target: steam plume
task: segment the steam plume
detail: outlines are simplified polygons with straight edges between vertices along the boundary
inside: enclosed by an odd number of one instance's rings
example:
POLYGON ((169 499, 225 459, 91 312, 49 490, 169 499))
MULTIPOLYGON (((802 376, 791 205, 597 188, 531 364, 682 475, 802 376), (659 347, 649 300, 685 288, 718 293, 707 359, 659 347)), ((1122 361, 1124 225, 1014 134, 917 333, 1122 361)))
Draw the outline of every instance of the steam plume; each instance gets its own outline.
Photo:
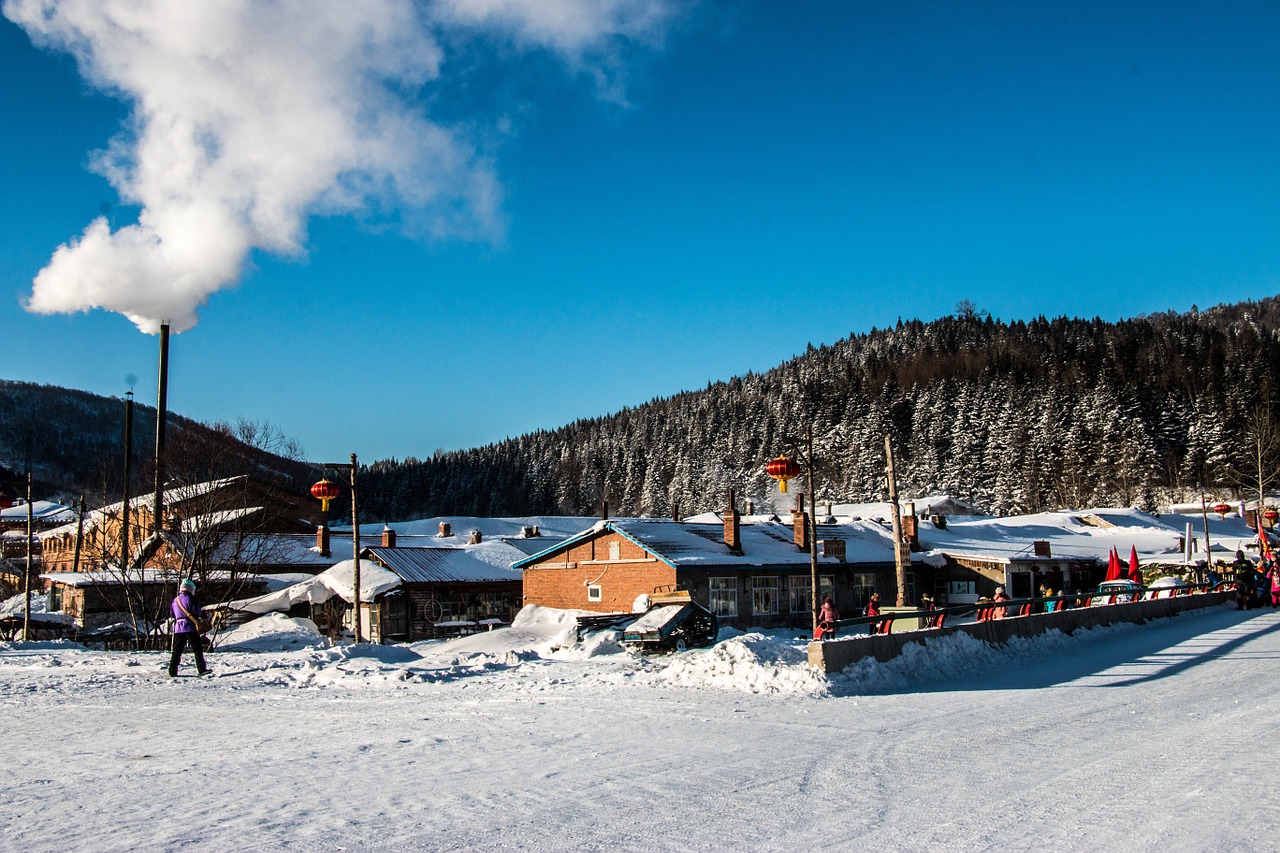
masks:
POLYGON ((42 46, 72 53, 87 81, 132 103, 131 123, 94 162, 125 202, 140 207, 138 221, 114 231, 103 217, 92 221, 80 236, 59 247, 36 279, 26 308, 36 313, 67 313, 98 308, 119 312, 149 333, 168 320, 175 332, 190 329, 210 294, 236 283, 251 250, 300 254, 310 214, 412 208, 434 236, 484 238, 500 233, 501 190, 491 165, 458 130, 433 121, 421 108, 421 91, 440 82, 446 46, 466 38, 500 38, 521 49, 543 48, 558 56, 574 71, 605 67, 619 39, 655 41, 670 13, 666 0, 235 0, 3 0, 3 12, 42 46))

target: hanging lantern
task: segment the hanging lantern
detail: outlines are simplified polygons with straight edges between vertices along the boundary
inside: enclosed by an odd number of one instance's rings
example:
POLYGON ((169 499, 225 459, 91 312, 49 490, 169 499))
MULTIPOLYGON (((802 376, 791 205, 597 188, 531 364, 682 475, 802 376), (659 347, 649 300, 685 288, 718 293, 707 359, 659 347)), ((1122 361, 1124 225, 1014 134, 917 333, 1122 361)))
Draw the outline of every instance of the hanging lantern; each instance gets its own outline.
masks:
POLYGON ((7 509, 14 505, 12 498, 0 491, 0 510, 7 509))
POLYGON ((1231 506, 1224 502, 1216 504, 1213 508, 1214 512, 1224 517, 1231 511, 1231 506))
POLYGON ((1262 514, 1263 517, 1269 524, 1274 525, 1280 518, 1280 513, 1273 507, 1268 507, 1262 514))
POLYGON ((340 491, 337 484, 327 479, 321 479, 311 487, 310 492, 312 496, 321 501, 322 505, 322 511, 328 512, 330 502, 338 497, 340 491))
POLYGON ((787 494, 787 484, 789 480, 798 476, 801 471, 796 461, 784 455, 780 455, 768 462, 766 469, 767 475, 779 481, 780 493, 787 494))

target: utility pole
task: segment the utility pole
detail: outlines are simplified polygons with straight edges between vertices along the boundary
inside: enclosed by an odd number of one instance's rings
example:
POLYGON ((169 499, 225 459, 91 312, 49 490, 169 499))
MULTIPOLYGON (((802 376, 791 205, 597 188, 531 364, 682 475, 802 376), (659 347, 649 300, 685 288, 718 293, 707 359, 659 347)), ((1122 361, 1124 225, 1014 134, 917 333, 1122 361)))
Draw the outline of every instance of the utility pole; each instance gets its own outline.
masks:
POLYGON ((128 568, 130 549, 129 545, 131 469, 133 422, 133 391, 126 392, 123 446, 124 452, 123 489, 120 554, 120 568, 122 580, 128 568))
POLYGON ((891 508, 897 590, 896 606, 906 606, 905 588, 906 584, 906 568, 904 556, 904 548, 895 472, 890 436, 886 435, 885 440, 886 472, 891 508))
POLYGON ((350 457, 350 463, 326 463, 321 467, 348 471, 351 491, 351 503, 353 535, 353 624, 356 644, 362 642, 360 599, 361 570, 359 521, 357 495, 357 455, 353 452, 350 457))
POLYGON ((167 417, 167 387, 170 329, 167 322, 161 325, 160 332, 159 370, 155 451, 155 489, 153 506, 152 533, 157 535, 163 528, 163 492, 165 480, 164 473, 165 432, 167 417))
POLYGON ((28 464, 26 491, 27 509, 27 529, 25 581, 24 586, 25 602, 23 628, 23 638, 26 642, 31 639, 30 626, 31 596, 31 579, 33 571, 33 530, 32 475, 28 464))
POLYGON ((811 607, 813 636, 817 636, 820 615, 816 533, 816 495, 814 481, 814 465, 812 445, 812 423, 806 425, 806 458, 807 476, 810 504, 808 519, 809 532, 808 538, 811 580, 811 607))
POLYGON ((82 548, 84 528, 84 519, 86 508, 84 497, 81 495, 78 502, 78 513, 77 532, 74 551, 72 573, 78 572, 80 563, 82 548))
POLYGON ((1206 547, 1205 545, 1206 561, 1206 572, 1213 570, 1209 531, 1207 517, 1207 502, 1204 494, 1202 492, 1202 513, 1203 525, 1206 547))

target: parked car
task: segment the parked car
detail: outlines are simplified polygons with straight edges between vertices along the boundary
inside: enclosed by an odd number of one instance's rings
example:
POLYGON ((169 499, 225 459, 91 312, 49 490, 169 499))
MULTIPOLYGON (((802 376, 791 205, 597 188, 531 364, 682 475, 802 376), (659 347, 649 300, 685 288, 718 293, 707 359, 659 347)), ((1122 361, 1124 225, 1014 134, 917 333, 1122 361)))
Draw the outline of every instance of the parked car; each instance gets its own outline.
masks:
POLYGON ((1143 596, 1144 601, 1172 597, 1190 592, 1190 585, 1181 578, 1173 576, 1164 576, 1152 582, 1143 596))
POLYGON ((1114 581, 1104 581, 1092 595, 1089 601, 1089 606, 1102 606, 1135 601, 1139 599, 1142 591, 1140 585, 1130 580, 1116 580, 1114 581))

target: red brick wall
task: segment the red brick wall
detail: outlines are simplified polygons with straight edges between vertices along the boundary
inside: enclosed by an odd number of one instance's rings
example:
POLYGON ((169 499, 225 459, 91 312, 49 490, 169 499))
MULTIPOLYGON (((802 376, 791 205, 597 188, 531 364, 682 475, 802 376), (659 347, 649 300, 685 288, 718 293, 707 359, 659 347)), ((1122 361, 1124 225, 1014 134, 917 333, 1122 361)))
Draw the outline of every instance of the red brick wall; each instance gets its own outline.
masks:
POLYGON ((641 594, 650 594, 658 587, 676 583, 675 571, 626 538, 611 531, 577 545, 568 551, 554 555, 524 570, 524 603, 556 608, 587 610, 601 612, 630 612, 634 599, 641 594), (588 586, 593 584, 601 587, 602 601, 588 601, 588 586), (617 562, 610 558, 610 542, 618 545, 617 562))

